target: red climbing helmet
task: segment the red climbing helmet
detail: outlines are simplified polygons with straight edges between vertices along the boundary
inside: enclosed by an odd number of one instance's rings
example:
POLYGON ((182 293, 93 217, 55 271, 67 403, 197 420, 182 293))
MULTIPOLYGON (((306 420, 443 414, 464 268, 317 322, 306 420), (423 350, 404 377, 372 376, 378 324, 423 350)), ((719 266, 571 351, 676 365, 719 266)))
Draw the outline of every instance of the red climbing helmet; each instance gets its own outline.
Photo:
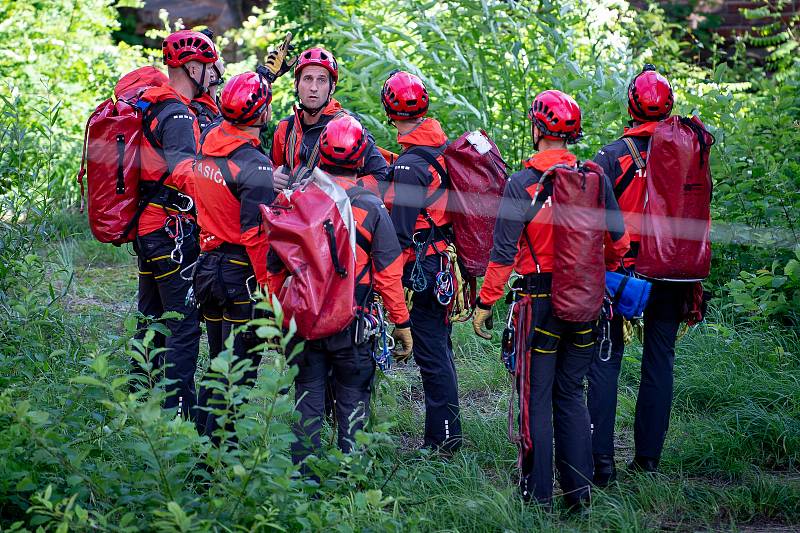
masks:
POLYGON ((393 71, 383 86, 381 97, 384 108, 388 117, 393 120, 405 120, 425 116, 429 106, 429 98, 427 90, 421 79, 415 75, 404 71, 393 71))
POLYGON ((254 125, 267 107, 271 103, 272 97, 271 87, 263 77, 254 72, 246 72, 231 78, 224 87, 220 96, 220 110, 223 118, 229 122, 240 125, 249 126, 254 125))
POLYGON ((325 165, 350 169, 355 169, 361 166, 367 144, 367 136, 365 130, 358 120, 346 114, 330 121, 321 134, 319 144, 320 162, 325 165))
POLYGON ((670 115, 674 104, 674 93, 668 80, 656 71, 655 65, 646 64, 641 72, 630 82, 628 90, 628 108, 630 116, 637 121, 643 122, 663 120, 670 115))
POLYGON ((337 62, 333 54, 322 48, 316 47, 305 50, 299 55, 297 63, 295 67, 295 80, 297 80, 302 70, 306 67, 312 65, 320 66, 326 69, 330 74, 333 83, 338 83, 338 77, 339 75, 337 62))
POLYGON ((547 90, 538 94, 534 99, 528 112, 528 116, 541 132, 544 138, 565 140, 569 143, 574 143, 582 137, 581 120, 581 112, 580 108, 573 98, 558 90, 547 90))
POLYGON ((188 30, 182 30, 173 33, 166 37, 162 43, 163 63, 170 67, 179 67, 191 61, 197 61, 203 63, 213 63, 217 61, 219 57, 213 41, 206 35, 199 32, 188 30))

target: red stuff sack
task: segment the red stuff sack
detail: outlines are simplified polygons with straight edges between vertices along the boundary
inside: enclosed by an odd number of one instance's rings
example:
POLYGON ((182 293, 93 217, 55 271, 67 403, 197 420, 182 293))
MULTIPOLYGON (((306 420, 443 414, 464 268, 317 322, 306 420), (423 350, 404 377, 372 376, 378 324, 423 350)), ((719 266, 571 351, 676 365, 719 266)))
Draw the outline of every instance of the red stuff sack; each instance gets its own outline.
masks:
POLYGON ((712 189, 709 155, 715 140, 697 117, 688 118, 672 116, 659 123, 652 136, 646 165, 647 173, 647 199, 644 211, 640 247, 636 260, 636 272, 646 277, 677 281, 699 281, 709 276, 711 261, 710 230, 711 225, 710 208, 712 189))
POLYGON ((284 326, 288 327, 291 320, 295 321, 299 336, 306 340, 320 339, 340 332, 351 324, 355 316, 355 288, 357 281, 355 270, 356 225, 348 193, 319 169, 314 168, 311 182, 299 189, 283 191, 271 206, 260 205, 271 251, 276 254, 288 271, 288 276, 277 293, 284 315, 284 326))
POLYGON ((484 130, 466 133, 448 145, 443 154, 446 170, 429 152, 413 148, 409 150, 422 158, 435 169, 442 179, 442 186, 425 203, 431 206, 446 189, 449 195, 447 208, 451 215, 457 255, 463 271, 471 278, 484 276, 488 265, 493 239, 493 233, 498 211, 507 179, 507 167, 497 147, 484 130))
POLYGON ((562 320, 579 323, 597 320, 601 311, 605 287, 604 237, 606 230, 605 205, 605 178, 602 169, 590 160, 576 168, 559 164, 543 174, 541 182, 550 177, 553 181, 552 203, 553 215, 553 247, 554 251, 552 279, 552 305, 554 315, 562 320))
POLYGON ((444 157, 448 172, 451 188, 448 205, 451 214, 457 253, 464 270, 473 278, 485 275, 492 246, 494 226, 508 175, 507 167, 495 143, 482 130, 464 134, 448 146, 444 153, 444 157))
POLYGON ((143 135, 142 112, 136 105, 142 93, 150 87, 166 85, 168 80, 167 76, 153 66, 138 68, 123 76, 115 86, 114 97, 101 102, 88 119, 86 126, 81 167, 77 179, 81 185, 82 199, 84 192, 84 175, 88 191, 88 217, 91 230, 97 241, 119 245, 133 240, 132 234, 140 214, 138 186, 140 174, 140 142, 143 135))

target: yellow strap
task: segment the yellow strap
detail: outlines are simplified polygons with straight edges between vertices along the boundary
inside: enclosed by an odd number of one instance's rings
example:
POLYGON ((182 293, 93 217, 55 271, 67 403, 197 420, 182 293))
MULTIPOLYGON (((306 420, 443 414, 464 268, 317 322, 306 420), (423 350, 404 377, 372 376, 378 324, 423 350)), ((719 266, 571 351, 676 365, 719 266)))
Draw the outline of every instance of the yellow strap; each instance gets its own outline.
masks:
POLYGON ((153 273, 152 271, 150 272, 139 271, 139 274, 142 275, 152 275, 153 273))
POLYGON ((156 280, 165 278, 166 277, 179 271, 181 267, 179 266, 173 270, 160 275, 154 277, 156 280))
POLYGON ((520 296, 524 297, 537 298, 543 298, 550 297, 550 293, 534 294, 520 293, 520 296))
POLYGON ((222 321, 222 318, 217 318, 209 317, 204 314, 203 316, 205 320, 209 321, 218 322, 222 321))
POLYGON ((575 344, 573 345, 579 348, 583 348, 591 346, 595 344, 595 343, 593 340, 591 343, 585 344, 579 345, 581 344, 575 344))
POLYGON ((223 314, 223 319, 226 321, 233 323, 244 323, 249 322, 250 319, 232 319, 224 315, 223 314))
POLYGON ((157 261, 160 260, 167 259, 171 258, 171 255, 163 255, 150 259, 146 259, 146 261, 151 262, 157 261))
POLYGON ((534 351, 538 353, 549 354, 555 353, 558 351, 556 350, 545 350, 537 348, 535 348, 534 351))
POLYGON ((536 327, 535 326, 534 331, 559 339, 561 338, 560 336, 540 328, 536 327))
POLYGON ((243 266, 250 266, 249 263, 244 262, 232 259, 229 259, 229 262, 236 265, 243 266))
POLYGON ((248 305, 252 303, 252 302, 248 300, 249 301, 234 301, 233 304, 236 305, 248 305))
POLYGON ((151 202, 147 205, 152 206, 161 209, 166 209, 167 211, 176 213, 179 211, 176 209, 162 206, 162 205, 151 202))
POLYGON ((591 328, 590 329, 579 331, 574 333, 577 334, 584 334, 589 333, 593 330, 591 328))

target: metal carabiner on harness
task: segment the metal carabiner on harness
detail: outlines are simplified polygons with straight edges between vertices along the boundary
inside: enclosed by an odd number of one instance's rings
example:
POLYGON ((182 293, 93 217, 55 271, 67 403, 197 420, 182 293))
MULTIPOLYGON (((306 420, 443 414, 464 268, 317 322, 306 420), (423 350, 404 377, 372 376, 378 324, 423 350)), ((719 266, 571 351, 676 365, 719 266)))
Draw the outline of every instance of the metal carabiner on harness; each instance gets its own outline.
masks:
POLYGON ((509 373, 514 374, 516 367, 515 336, 516 332, 514 324, 513 324, 514 312, 516 305, 516 301, 509 306, 507 322, 506 328, 503 331, 501 343, 501 360, 509 373))
POLYGON ((601 362, 606 362, 610 360, 612 347, 611 334, 611 321, 613 318, 613 309, 611 305, 611 301, 607 296, 604 297, 603 306, 601 312, 601 317, 598 325, 600 330, 599 337, 598 357, 601 362))
POLYGON ((445 254, 440 261, 440 271, 436 277, 435 287, 434 291, 438 302, 445 307, 449 305, 452 301, 455 293, 454 282, 451 267, 450 259, 445 254))
POLYGON ((196 261, 187 266, 179 271, 180 278, 186 281, 192 281, 194 278, 194 274, 198 261, 196 261), (191 273, 187 276, 186 273, 191 269, 191 273))
POLYGON ((388 335, 383 306, 375 301, 371 306, 370 312, 365 315, 368 320, 370 334, 376 337, 376 342, 373 346, 372 355, 377 367, 383 372, 388 372, 392 367, 393 361, 391 353, 394 347, 394 338, 388 335))
MULTIPOLYGON (((254 292, 257 292, 252 290, 250 284, 251 280, 255 281, 255 275, 251 275, 245 280, 245 284, 249 299, 253 302, 257 302, 257 298, 254 296, 254 292)), ((257 288, 257 284, 256 282, 256 286, 257 288)))
POLYGON ((419 242, 417 239, 418 231, 412 236, 412 241, 415 251, 415 259, 410 276, 411 283, 413 291, 418 293, 426 290, 428 286, 428 281, 422 266, 428 246, 428 242, 419 242))
POLYGON ((184 201, 184 206, 177 202, 174 202, 173 205, 178 211, 185 212, 189 212, 194 206, 194 201, 191 197, 180 192, 176 193, 180 201, 184 201))

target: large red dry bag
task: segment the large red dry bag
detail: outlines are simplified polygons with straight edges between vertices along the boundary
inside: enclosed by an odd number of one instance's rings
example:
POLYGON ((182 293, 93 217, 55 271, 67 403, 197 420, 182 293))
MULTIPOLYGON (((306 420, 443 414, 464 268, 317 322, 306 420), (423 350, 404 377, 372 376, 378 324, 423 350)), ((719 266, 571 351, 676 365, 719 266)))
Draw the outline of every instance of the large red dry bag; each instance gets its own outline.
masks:
POLYGON ((606 231, 605 204, 605 178, 602 169, 590 160, 577 167, 558 165, 545 172, 540 183, 547 179, 552 179, 553 238, 552 307, 555 316, 568 322, 585 322, 597 320, 600 315, 605 290, 604 235, 606 231))
POLYGON ((143 135, 142 113, 136 106, 139 98, 144 91, 151 87, 168 84, 167 76, 153 66, 138 68, 123 76, 115 86, 114 97, 100 103, 87 121, 85 132, 82 162, 78 177, 83 196, 85 175, 88 192, 88 218, 91 231, 99 241, 118 245, 132 241, 138 210, 138 185, 140 174, 140 142, 143 135))
POLYGON ((261 210, 271 249, 283 263, 289 274, 277 293, 285 318, 284 326, 288 327, 290 320, 295 321, 299 336, 306 340, 320 339, 340 332, 350 325, 355 316, 356 308, 354 300, 356 277, 355 269, 356 225, 348 193, 316 167, 309 183, 299 189, 283 191, 271 206, 262 205, 261 210))
POLYGON ((711 261, 710 230, 710 207, 712 188, 709 155, 714 139, 697 117, 688 118, 672 116, 658 124, 651 138, 646 165, 647 179, 647 198, 643 214, 641 242, 636 261, 636 272, 650 278, 680 281, 699 281, 709 276, 711 261))
MULTIPOLYGON (((435 169, 442 179, 442 190, 448 189, 448 210, 451 216, 457 254, 463 271, 473 278, 482 277, 486 272, 493 240, 493 232, 500 203, 507 180, 507 166, 494 142, 488 136, 484 130, 466 133, 448 145, 443 154, 446 169, 428 151, 412 148, 408 151, 421 157, 435 169)), ((426 201, 430 206, 438 197, 439 191, 426 201)))
POLYGON ((465 133, 446 148, 444 156, 450 180, 451 190, 448 202, 448 208, 451 212, 456 248, 463 269, 472 277, 479 277, 485 275, 493 240, 493 232, 500 203, 507 180, 507 167, 495 143, 482 130, 465 133))

